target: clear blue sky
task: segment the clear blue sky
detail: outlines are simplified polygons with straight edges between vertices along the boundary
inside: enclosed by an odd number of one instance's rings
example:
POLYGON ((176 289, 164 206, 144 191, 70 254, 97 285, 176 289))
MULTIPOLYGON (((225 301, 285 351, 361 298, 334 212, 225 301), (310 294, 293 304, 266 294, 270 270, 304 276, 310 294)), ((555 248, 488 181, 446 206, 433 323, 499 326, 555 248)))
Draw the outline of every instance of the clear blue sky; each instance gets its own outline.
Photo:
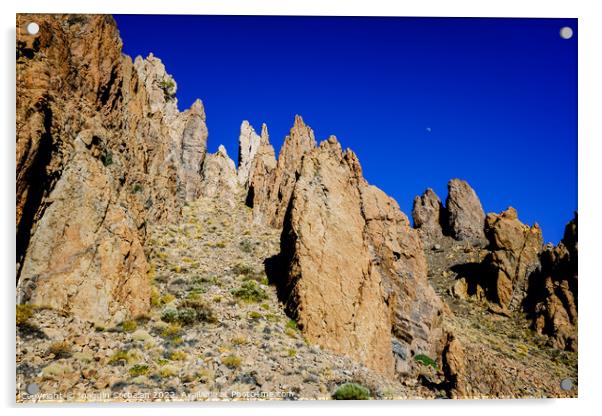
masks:
POLYGON ((541 224, 545 241, 559 242, 566 222, 577 208, 577 19, 355 18, 315 17, 169 16, 116 15, 126 54, 147 56, 151 52, 160 57, 178 84, 177 98, 182 111, 198 97, 205 103, 211 152, 223 143, 232 157, 236 158, 240 122, 247 118, 258 131, 265 121, 277 153, 297 113, 313 128, 319 141, 334 133, 344 147, 352 148, 360 159, 366 179, 395 198, 410 217, 413 198, 430 186, 445 200, 448 179, 458 177, 467 180, 477 191, 486 212, 498 212, 511 205, 517 208, 521 221, 541 224), (575 31, 572 39, 560 38, 559 29, 568 25, 575 31))

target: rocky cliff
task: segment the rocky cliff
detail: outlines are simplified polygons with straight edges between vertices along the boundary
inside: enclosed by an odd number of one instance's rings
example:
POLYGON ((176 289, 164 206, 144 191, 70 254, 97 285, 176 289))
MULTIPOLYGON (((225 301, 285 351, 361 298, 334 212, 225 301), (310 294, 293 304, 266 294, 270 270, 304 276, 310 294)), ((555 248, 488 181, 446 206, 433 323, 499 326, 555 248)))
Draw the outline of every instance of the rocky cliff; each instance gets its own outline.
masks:
POLYGON ((159 59, 152 56, 132 60, 121 53, 121 41, 115 24, 111 16, 18 15, 17 22, 17 141, 16 147, 17 275, 18 301, 45 305, 66 310, 85 318, 101 321, 114 321, 148 311, 150 294, 147 273, 148 266, 143 249, 149 222, 159 222, 179 216, 181 202, 198 196, 199 177, 206 146, 207 131, 202 103, 198 101, 187 112, 178 112, 175 98, 176 84, 159 59), (39 34, 32 36, 24 32, 24 24, 33 18, 40 26, 39 34))
POLYGON ((286 138, 277 163, 273 163, 273 152, 267 141, 259 147, 267 150, 268 170, 264 159, 254 163, 247 200, 253 208, 255 218, 275 226, 282 224, 280 270, 275 271, 275 281, 281 288, 282 297, 290 313, 297 318, 304 333, 311 341, 337 352, 346 352, 382 374, 407 373, 413 368, 412 357, 417 354, 436 355, 441 352, 443 335, 440 325, 444 306, 426 280, 426 265, 421 242, 395 201, 365 181, 359 162, 351 150, 344 151, 334 136, 317 146, 310 128, 297 116, 290 135, 286 138))

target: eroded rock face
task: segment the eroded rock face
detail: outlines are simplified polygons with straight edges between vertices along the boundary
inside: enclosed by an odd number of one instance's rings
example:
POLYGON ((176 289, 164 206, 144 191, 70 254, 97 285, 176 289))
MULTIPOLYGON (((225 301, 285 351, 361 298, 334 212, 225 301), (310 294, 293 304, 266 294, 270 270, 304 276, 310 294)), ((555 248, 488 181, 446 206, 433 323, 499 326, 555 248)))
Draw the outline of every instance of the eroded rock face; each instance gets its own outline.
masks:
POLYGON ((519 309, 526 294, 529 276, 539 267, 539 257, 542 247, 542 237, 541 230, 537 224, 530 227, 519 221, 516 210, 511 207, 500 214, 491 213, 487 215, 485 228, 491 251, 484 260, 485 267, 491 272, 484 285, 489 298, 498 304, 503 311, 519 309))
POLYGON ((16 144, 17 272, 18 301, 52 306, 92 321, 116 321, 145 312, 149 307, 149 282, 146 275, 148 266, 142 250, 146 235, 146 221, 161 221, 179 214, 180 206, 176 191, 188 181, 178 172, 197 169, 205 154, 193 155, 192 148, 204 153, 204 116, 200 102, 186 113, 178 113, 175 98, 175 83, 157 58, 137 59, 135 63, 121 53, 121 41, 114 21, 111 16, 34 15, 41 31, 34 37, 23 32, 28 15, 18 15, 17 27, 17 140, 16 144))
POLYGON ((253 210, 255 220, 278 228, 282 227, 284 217, 296 180, 296 175, 299 171, 303 157, 308 152, 316 147, 316 143, 313 131, 304 123, 302 118, 297 115, 294 124, 284 142, 277 161, 273 158, 273 149, 268 141, 267 134, 262 135, 260 146, 257 152, 250 174, 250 182, 247 203, 253 210))
POLYGON ((420 196, 416 196, 414 200, 412 215, 414 223, 414 227, 419 230, 422 235, 429 239, 435 240, 439 238, 443 235, 442 225, 446 211, 445 211, 440 199, 434 191, 430 187, 420 196))
POLYGON ((446 202, 447 219, 448 223, 449 231, 454 238, 458 240, 478 241, 485 239, 484 228, 485 215, 479 199, 474 191, 467 182, 459 179, 451 179, 448 184, 448 196, 446 202))
POLYGON ((255 133, 255 131, 248 121, 244 120, 241 125, 241 130, 239 138, 238 171, 238 179, 241 186, 248 188, 251 177, 251 173, 253 161, 261 145, 262 141, 269 141, 267 130, 267 126, 263 123, 262 128, 262 133, 261 137, 255 133))
POLYGON ((200 189, 201 195, 209 197, 217 197, 223 202, 232 206, 237 202, 237 196, 239 189, 237 174, 234 162, 230 159, 224 146, 220 145, 217 152, 206 156, 201 178, 200 189))
POLYGON ((426 265, 419 237, 393 199, 366 182, 355 154, 349 150, 343 152, 335 138, 331 137, 317 148, 305 154, 284 222, 281 246, 285 278, 279 282, 289 311, 296 317, 306 337, 325 348, 350 355, 380 373, 391 376, 396 369, 401 372, 409 370, 413 353, 432 353, 441 335, 437 330, 443 305, 426 280, 426 265))
POLYGON ((534 321, 534 329, 538 332, 549 336, 554 347, 571 351, 577 351, 578 296, 577 287, 578 264, 577 225, 577 213, 574 219, 567 224, 562 241, 556 246, 547 245, 541 256, 541 272, 532 277, 529 287, 529 304, 534 321))
POLYGON ((454 398, 462 398, 466 393, 465 356, 464 349, 459 340, 455 338, 452 334, 448 334, 442 355, 443 371, 447 384, 446 388, 453 399, 454 398))

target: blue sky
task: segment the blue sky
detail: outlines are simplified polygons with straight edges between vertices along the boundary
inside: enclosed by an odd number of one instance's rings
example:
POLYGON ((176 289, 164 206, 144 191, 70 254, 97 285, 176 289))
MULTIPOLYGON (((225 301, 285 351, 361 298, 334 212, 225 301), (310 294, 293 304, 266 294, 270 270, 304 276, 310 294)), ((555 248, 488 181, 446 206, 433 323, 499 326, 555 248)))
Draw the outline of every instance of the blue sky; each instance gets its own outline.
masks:
POLYGON ((448 180, 455 177, 465 179, 476 189, 486 212, 497 212, 514 205, 522 222, 541 224, 545 241, 558 242, 577 205, 577 19, 379 18, 213 16, 154 16, 116 15, 126 54, 147 56, 151 52, 161 59, 178 83, 179 108, 184 111, 198 97, 204 102, 209 132, 209 151, 215 151, 223 143, 232 157, 236 159, 239 128, 245 118, 259 131, 265 121, 277 153, 297 113, 312 127, 319 141, 334 133, 343 146, 356 151, 368 181, 394 197, 409 217, 414 197, 430 186, 445 200, 448 180), (558 35, 564 25, 572 28, 575 36, 567 40, 558 35))

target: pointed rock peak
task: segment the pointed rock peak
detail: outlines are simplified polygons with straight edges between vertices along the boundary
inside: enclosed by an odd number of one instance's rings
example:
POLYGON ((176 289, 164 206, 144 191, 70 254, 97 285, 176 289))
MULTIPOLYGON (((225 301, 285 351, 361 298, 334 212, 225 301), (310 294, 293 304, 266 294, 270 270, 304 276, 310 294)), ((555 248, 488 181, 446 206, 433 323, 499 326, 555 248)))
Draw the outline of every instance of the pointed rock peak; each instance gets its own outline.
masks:
POLYGON ((248 121, 249 120, 243 120, 240 127, 241 133, 244 132, 249 131, 249 129, 253 131, 254 131, 253 127, 252 127, 248 121))
POLYGON ((431 239, 437 239, 443 236, 443 220, 444 212, 441 201, 437 194, 430 188, 427 188, 425 192, 420 196, 415 197, 413 206, 412 215, 414 223, 414 227, 420 230, 422 236, 431 239))
POLYGON ((227 158, 229 158, 227 151, 224 145, 219 145, 218 149, 216 153, 217 154, 227 158))
POLYGON ((192 105, 191 104, 190 111, 191 113, 201 115, 204 120, 205 116, 204 106, 201 100, 197 98, 192 105))
POLYGON ((338 141, 336 137, 337 136, 331 135, 329 138, 321 142, 320 141, 319 148, 337 149, 341 151, 342 151, 341 146, 338 141))
POLYGON ((305 127, 305 124, 301 115, 295 115, 293 128, 294 127, 301 128, 301 127, 305 127))
POLYGON ((501 216, 508 219, 518 219, 518 214, 516 209, 510 206, 507 209, 501 213, 501 216))
POLYGON ((265 122, 262 124, 261 137, 261 142, 262 144, 266 144, 269 143, 269 137, 268 128, 265 122))
POLYGON ((247 186, 251 173, 252 163, 260 146, 261 139, 247 120, 244 120, 241 125, 239 140, 238 159, 238 171, 237 175, 240 184, 247 186))

